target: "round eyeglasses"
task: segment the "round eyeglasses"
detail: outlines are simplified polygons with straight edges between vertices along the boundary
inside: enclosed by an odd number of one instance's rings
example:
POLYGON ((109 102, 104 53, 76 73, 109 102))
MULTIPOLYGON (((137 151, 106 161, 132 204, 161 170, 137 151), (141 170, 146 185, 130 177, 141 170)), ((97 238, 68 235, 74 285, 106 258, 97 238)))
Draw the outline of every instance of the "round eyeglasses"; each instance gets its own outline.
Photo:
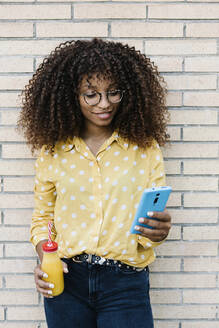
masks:
POLYGON ((105 94, 109 103, 114 104, 118 103, 122 100, 125 90, 112 90, 114 91, 109 91, 100 93, 96 91, 91 93, 85 93, 81 94, 83 97, 86 103, 90 106, 94 106, 100 103, 103 94, 105 94))

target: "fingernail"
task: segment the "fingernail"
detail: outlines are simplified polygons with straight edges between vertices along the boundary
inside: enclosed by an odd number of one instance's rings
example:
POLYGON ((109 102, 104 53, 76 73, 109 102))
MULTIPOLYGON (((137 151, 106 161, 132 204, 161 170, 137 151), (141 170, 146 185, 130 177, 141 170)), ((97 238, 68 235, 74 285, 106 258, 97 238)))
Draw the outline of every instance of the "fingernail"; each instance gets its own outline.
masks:
POLYGON ((43 273, 43 278, 48 278, 48 275, 45 273, 43 273))
POLYGON ((66 273, 68 273, 68 269, 66 267, 62 270, 66 273))
POLYGON ((51 290, 50 290, 48 290, 48 294, 50 294, 51 296, 52 292, 51 290))
POLYGON ((140 227, 139 226, 135 226, 135 230, 140 230, 140 227))
POLYGON ((144 218, 139 218, 139 220, 138 221, 142 223, 144 222, 144 218))
POLYGON ((49 288, 54 288, 54 284, 50 283, 49 286, 49 288))
POLYGON ((147 214, 150 218, 151 217, 153 216, 153 212, 147 212, 147 214))

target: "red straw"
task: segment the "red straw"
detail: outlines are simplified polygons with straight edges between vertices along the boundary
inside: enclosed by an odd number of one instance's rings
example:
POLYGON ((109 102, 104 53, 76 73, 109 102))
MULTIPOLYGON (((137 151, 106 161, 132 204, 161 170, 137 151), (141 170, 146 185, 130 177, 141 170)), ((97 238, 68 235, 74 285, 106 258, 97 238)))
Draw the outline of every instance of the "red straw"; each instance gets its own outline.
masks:
POLYGON ((52 223, 50 220, 48 223, 48 244, 51 245, 52 243, 51 235, 52 233, 52 223))

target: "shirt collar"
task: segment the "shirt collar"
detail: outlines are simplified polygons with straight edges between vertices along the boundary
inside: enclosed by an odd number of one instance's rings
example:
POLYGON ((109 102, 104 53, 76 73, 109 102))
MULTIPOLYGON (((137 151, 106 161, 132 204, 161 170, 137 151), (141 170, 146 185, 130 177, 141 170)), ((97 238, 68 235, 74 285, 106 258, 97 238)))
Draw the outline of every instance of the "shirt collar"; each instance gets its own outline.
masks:
MULTIPOLYGON (((106 142, 106 148, 110 146, 114 141, 118 143, 119 146, 125 150, 128 150, 129 146, 129 142, 121 137, 122 136, 119 136, 118 132, 115 131, 111 136, 106 142)), ((66 152, 71 151, 74 147, 78 150, 80 150, 81 146, 81 139, 78 137, 74 137, 72 138, 68 138, 67 140, 62 146, 63 151, 66 152)))

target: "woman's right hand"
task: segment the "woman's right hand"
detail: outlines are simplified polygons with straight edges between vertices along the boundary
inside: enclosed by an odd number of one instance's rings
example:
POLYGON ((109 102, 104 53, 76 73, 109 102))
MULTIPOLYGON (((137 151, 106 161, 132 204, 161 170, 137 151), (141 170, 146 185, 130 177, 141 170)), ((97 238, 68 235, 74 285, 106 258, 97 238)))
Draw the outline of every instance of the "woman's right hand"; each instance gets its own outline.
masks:
POLYGON ((45 297, 48 298, 52 298, 52 288, 54 288, 54 285, 50 283, 43 280, 42 278, 47 278, 48 276, 46 273, 41 270, 41 268, 40 264, 36 266, 34 270, 34 277, 37 290, 39 292, 45 297))

